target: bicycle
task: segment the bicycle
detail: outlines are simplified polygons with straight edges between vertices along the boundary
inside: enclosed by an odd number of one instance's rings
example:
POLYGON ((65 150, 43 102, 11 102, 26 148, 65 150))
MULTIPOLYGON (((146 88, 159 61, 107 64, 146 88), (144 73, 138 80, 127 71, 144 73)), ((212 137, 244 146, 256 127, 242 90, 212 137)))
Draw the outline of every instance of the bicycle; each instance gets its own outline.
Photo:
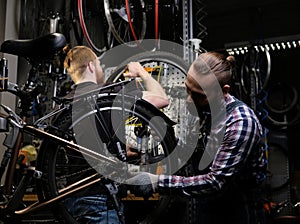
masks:
MULTIPOLYGON (((3 145, 7 147, 2 159, 1 170, 6 169, 5 182, 1 189, 1 201, 0 220, 7 223, 16 222, 36 211, 55 208, 54 214, 56 221, 64 223, 77 223, 78 217, 73 217, 69 212, 63 201, 72 195, 78 193, 84 189, 105 180, 109 184, 113 184, 116 189, 120 186, 116 180, 120 179, 121 174, 127 175, 128 166, 134 166, 150 172, 155 172, 151 168, 157 168, 156 162, 161 162, 160 168, 167 169, 170 164, 168 160, 163 161, 175 147, 177 143, 173 128, 174 123, 158 109, 145 101, 128 94, 125 90, 132 80, 125 80, 76 96, 75 100, 55 98, 57 102, 61 104, 60 108, 42 117, 30 125, 12 110, 4 105, 0 105, 5 113, 1 113, 0 117, 1 131, 8 133, 3 145), (37 151, 37 160, 22 169, 22 176, 19 181, 13 181, 19 154, 22 138, 26 134, 42 142, 37 151), (97 125, 94 133, 99 139, 99 148, 105 152, 94 151, 78 143, 76 136, 76 128, 82 128, 81 124, 92 121, 97 125), (27 185, 34 183, 38 200, 27 206, 22 201, 27 185), (76 157, 83 160, 87 158, 94 163, 89 167, 74 167, 71 163, 79 153, 84 155, 80 158, 76 157), (124 156, 128 145, 140 155, 136 159, 127 160, 124 156), (79 175, 84 174, 85 178, 80 181, 72 182, 72 177, 79 175), (116 148, 113 155, 106 149, 116 148), (116 120, 106 119, 113 115, 116 120)), ((1 52, 17 55, 28 59, 34 71, 36 71, 36 62, 49 59, 62 50, 65 44, 65 39, 63 35, 54 33, 36 39, 24 41, 12 40, 5 41, 1 46, 1 52)), ((0 90, 9 92, 19 97, 23 106, 22 114, 25 118, 31 105, 27 96, 35 97, 38 91, 32 92, 32 88, 21 89, 17 84, 8 83, 8 73, 4 62, 3 79, 7 84, 0 90)), ((32 75, 28 75, 32 86, 41 86, 36 84, 37 79, 32 79, 32 75)), ((112 198, 115 198, 116 191, 112 191, 112 198)), ((116 209, 119 207, 114 200, 116 209)))
MULTIPOLYGON (((144 52, 139 53, 127 59, 114 69, 113 74, 108 77, 107 81, 111 82, 122 81, 124 80, 124 66, 131 61, 138 61, 151 73, 152 77, 156 79, 165 90, 169 98, 170 102, 169 106, 161 110, 176 123, 174 126, 174 130, 178 139, 178 144, 187 145, 192 142, 189 137, 193 135, 187 130, 198 130, 198 118, 190 116, 186 108, 186 97, 187 97, 184 83, 189 66, 175 51, 158 51, 144 52)), ((178 223, 195 223, 197 219, 197 214, 198 202, 194 198, 188 197, 181 192, 169 192, 166 194, 161 194, 157 195, 156 201, 147 201, 132 197, 127 200, 130 207, 130 201, 137 200, 139 212, 136 214, 134 206, 132 216, 134 216, 130 223, 162 223, 170 221, 170 216, 175 218, 171 219, 178 223), (143 207, 146 211, 150 206, 156 208, 151 214, 143 214, 143 207)), ((183 166, 179 171, 183 175, 193 175, 193 171, 189 170, 189 166, 183 166)), ((139 82, 140 89, 144 88, 143 83, 139 82)))

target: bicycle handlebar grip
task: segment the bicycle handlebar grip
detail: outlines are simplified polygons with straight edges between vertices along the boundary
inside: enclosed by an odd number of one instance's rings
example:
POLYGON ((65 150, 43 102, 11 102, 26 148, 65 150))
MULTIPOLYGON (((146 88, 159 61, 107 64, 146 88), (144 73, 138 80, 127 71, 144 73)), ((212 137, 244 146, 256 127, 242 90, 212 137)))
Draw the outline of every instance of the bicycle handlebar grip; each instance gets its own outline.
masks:
POLYGON ((0 91, 4 91, 7 90, 8 86, 8 60, 6 58, 2 58, 0 61, 1 72, 0 75, 0 91))

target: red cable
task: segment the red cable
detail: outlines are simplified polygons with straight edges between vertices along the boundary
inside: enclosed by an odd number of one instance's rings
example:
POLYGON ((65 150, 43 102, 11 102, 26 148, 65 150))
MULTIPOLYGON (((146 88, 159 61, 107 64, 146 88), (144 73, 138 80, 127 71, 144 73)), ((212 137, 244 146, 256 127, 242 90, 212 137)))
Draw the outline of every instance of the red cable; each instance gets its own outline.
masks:
POLYGON ((126 6, 126 10, 128 21, 130 28, 132 34, 134 38, 137 43, 138 44, 139 44, 138 41, 137 37, 134 30, 131 20, 130 11, 128 0, 125 0, 126 6))
POLYGON ((156 45, 158 45, 158 40, 159 36, 158 34, 159 30, 158 26, 159 22, 159 0, 155 0, 155 33, 156 45))

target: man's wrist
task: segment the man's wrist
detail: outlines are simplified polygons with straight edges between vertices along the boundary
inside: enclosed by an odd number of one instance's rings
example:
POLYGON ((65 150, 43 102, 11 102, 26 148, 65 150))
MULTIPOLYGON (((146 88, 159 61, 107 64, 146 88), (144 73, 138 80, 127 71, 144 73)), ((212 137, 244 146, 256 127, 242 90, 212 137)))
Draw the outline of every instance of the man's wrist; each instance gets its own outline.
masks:
POLYGON ((138 73, 138 78, 139 76, 142 80, 146 80, 151 78, 151 75, 143 69, 144 70, 140 70, 138 73))

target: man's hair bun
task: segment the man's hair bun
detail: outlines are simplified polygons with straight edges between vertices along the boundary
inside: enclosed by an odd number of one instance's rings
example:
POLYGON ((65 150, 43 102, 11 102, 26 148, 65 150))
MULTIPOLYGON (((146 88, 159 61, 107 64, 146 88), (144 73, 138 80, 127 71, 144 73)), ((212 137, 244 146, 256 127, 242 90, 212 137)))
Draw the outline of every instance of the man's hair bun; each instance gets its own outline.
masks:
POLYGON ((235 62, 235 57, 231 55, 227 57, 226 60, 230 62, 235 62))

